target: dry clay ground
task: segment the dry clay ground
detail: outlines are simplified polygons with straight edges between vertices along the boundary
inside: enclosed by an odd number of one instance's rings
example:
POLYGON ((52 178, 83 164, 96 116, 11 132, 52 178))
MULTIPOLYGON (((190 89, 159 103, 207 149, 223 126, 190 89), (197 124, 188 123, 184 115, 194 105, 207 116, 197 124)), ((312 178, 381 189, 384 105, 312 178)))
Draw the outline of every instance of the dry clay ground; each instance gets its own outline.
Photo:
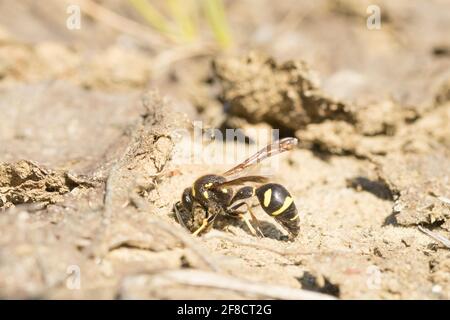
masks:
MULTIPOLYGON (((31 33, 13 24, 0 33, 0 296, 27 298, 345 298, 396 298, 450 299, 450 249, 419 230, 418 226, 450 239, 450 87, 446 3, 437 1, 428 6, 382 7, 388 12, 387 27, 373 34, 358 25, 365 12, 354 1, 324 2, 313 8, 304 3, 302 20, 285 15, 280 25, 254 33, 246 27, 257 21, 252 11, 237 3, 230 8, 236 28, 241 28, 240 37, 252 36, 250 46, 265 51, 183 60, 171 66, 165 75, 152 78, 153 63, 148 51, 122 45, 126 40, 87 52, 83 47, 64 44, 38 19, 28 21, 42 27, 34 29, 52 41, 24 42, 31 33), (186 141, 172 133, 184 128, 192 133, 192 120, 201 118, 207 126, 230 128, 281 128, 283 134, 299 137, 299 148, 280 156, 281 165, 272 178, 286 186, 294 197, 301 215, 301 233, 294 242, 282 241, 283 229, 257 209, 266 238, 258 239, 249 234, 244 224, 229 220, 230 228, 219 228, 199 238, 194 238, 177 223, 170 208, 186 188, 201 174, 224 171, 229 165, 190 164, 177 153, 186 141), (296 47, 288 38, 302 39, 296 47), (277 41, 264 40, 275 33, 277 41), (328 29, 339 30, 331 36, 328 29), (317 74, 325 81, 318 83, 317 74)), ((277 9, 259 12, 270 27, 290 4, 288 0, 277 9)), ((92 28, 91 36, 108 38, 109 34, 92 28)))

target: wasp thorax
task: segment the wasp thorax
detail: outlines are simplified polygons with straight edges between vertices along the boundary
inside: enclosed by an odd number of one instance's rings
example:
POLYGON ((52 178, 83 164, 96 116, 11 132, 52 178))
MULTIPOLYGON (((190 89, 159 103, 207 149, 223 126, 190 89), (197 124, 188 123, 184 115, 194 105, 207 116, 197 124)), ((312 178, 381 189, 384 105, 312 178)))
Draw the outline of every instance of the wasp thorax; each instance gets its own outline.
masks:
POLYGON ((223 192, 221 188, 216 189, 217 186, 226 181, 224 177, 217 175, 204 175, 195 181, 192 187, 192 194, 194 198, 207 207, 207 203, 211 201, 218 201, 223 196, 223 192))

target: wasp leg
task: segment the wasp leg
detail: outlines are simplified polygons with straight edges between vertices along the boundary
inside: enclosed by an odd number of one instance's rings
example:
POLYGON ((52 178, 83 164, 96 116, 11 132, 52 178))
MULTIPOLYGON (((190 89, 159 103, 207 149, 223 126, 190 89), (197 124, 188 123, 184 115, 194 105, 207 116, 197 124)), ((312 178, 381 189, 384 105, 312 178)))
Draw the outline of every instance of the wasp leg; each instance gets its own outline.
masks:
POLYGON ((193 232, 193 235, 196 236, 201 232, 209 225, 213 223, 218 214, 217 213, 212 215, 207 218, 203 219, 202 224, 198 229, 193 232))
POLYGON ((250 222, 248 218, 249 217, 247 217, 243 214, 239 215, 239 216, 246 224, 250 231, 254 236, 258 236, 258 233, 257 232, 250 222))
POLYGON ((245 203, 246 207, 247 207, 247 211, 248 211, 252 219, 252 222, 255 224, 258 231, 260 235, 260 236, 265 237, 261 229, 261 226, 259 221, 256 217, 251 207, 248 203, 245 203))
POLYGON ((242 202, 237 204, 230 208, 230 210, 232 215, 236 215, 244 221, 251 232, 254 236, 258 236, 265 237, 265 236, 261 230, 259 221, 254 214, 249 204, 245 202, 242 202), (236 210, 241 207, 241 206, 245 205, 247 210, 249 213, 251 217, 252 221, 256 226, 256 230, 245 215, 246 212, 240 212, 236 210))
POLYGON ((209 219, 203 219, 202 225, 196 230, 193 233, 194 236, 196 236, 207 227, 209 223, 208 220, 209 219))
MULTIPOLYGON (((248 199, 255 196, 256 195, 256 191, 255 187, 247 186, 240 188, 236 193, 232 199, 230 203, 233 204, 239 201, 243 200, 248 199)), ((232 207, 231 210, 235 210, 243 205, 246 205, 247 209, 247 210, 250 214, 252 219, 252 221, 257 227, 258 233, 263 237, 265 236, 264 235, 261 230, 259 221, 258 220, 252 210, 250 205, 246 202, 245 201, 237 204, 232 207)))

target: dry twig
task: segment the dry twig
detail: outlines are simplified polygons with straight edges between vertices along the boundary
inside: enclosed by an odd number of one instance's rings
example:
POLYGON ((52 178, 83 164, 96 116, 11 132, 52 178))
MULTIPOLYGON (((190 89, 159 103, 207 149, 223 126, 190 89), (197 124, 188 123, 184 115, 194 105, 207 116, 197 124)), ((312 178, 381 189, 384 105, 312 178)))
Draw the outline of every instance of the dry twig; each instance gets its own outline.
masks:
POLYGON ((443 196, 438 196, 438 199, 446 204, 450 204, 450 198, 443 196))
POLYGON ((78 0, 84 13, 116 30, 117 31, 128 34, 134 37, 159 46, 167 46, 170 42, 170 41, 146 26, 124 17, 98 4, 91 0, 78 0))
POLYGON ((441 243, 442 244, 446 247, 450 249, 450 240, 440 235, 425 228, 421 226, 418 226, 419 230, 427 235, 434 240, 441 243))
POLYGON ((282 286, 273 285, 269 284, 245 280, 230 276, 209 272, 190 269, 192 270, 185 270, 165 271, 157 275, 180 284, 198 287, 206 287, 233 291, 245 294, 254 295, 262 298, 291 300, 327 300, 336 299, 334 296, 328 295, 316 292, 282 286))
MULTIPOLYGON (((189 249, 196 254, 201 261, 211 270, 215 271, 219 271, 219 267, 215 264, 211 258, 207 256, 208 253, 206 249, 202 248, 199 243, 181 228, 177 226, 173 226, 159 219, 151 217, 150 222, 159 228, 165 231, 181 241, 185 247, 189 249)), ((132 196, 131 201, 137 206, 139 210, 144 212, 148 212, 148 205, 142 199, 137 196, 132 196)))

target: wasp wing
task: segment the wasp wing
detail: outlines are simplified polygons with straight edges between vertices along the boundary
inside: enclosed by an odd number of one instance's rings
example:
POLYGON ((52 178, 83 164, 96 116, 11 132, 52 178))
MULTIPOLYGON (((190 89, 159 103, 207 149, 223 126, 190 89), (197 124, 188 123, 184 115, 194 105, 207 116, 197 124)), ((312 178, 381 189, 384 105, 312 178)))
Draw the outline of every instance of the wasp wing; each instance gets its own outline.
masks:
POLYGON ((215 189, 233 186, 245 184, 243 183, 257 183, 261 184, 267 182, 268 182, 268 178, 264 176, 258 176, 254 175, 256 176, 248 176, 240 177, 235 179, 227 180, 221 183, 213 185, 215 189))

